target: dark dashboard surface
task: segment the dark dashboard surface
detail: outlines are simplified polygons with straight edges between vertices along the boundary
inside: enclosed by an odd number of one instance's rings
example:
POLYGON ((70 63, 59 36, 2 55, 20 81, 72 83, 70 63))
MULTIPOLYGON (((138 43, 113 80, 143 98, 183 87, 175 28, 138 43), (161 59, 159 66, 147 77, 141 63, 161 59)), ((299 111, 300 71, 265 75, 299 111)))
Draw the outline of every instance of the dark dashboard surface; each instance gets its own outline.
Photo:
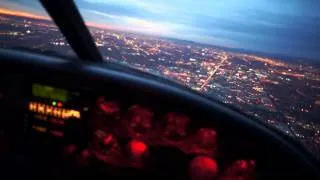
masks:
POLYGON ((208 178, 227 179, 275 179, 299 177, 305 176, 314 170, 300 150, 262 125, 230 109, 187 90, 149 79, 144 79, 146 75, 130 70, 130 73, 122 72, 115 68, 106 69, 98 65, 74 62, 70 62, 60 59, 10 51, 1 51, 0 93, 0 111, 4 118, 1 124, 2 153, 10 152, 15 155, 22 155, 33 168, 25 173, 38 173, 53 178, 74 178, 87 176, 91 178, 103 176, 119 179, 120 178, 145 177, 176 179, 204 179, 208 178), (35 95, 32 88, 36 85, 45 86, 48 90, 57 89, 61 92, 66 92, 67 99, 49 95, 43 96, 35 95), (306 162, 310 167, 301 167, 300 161, 306 162))

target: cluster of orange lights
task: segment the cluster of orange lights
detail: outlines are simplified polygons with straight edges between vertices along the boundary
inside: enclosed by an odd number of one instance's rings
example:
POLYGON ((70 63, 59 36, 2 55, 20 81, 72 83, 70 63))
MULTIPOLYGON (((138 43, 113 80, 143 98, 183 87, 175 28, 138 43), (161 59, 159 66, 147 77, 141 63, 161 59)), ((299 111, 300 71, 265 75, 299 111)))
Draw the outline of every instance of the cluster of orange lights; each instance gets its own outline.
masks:
POLYGON ((42 103, 34 102, 30 102, 29 105, 29 111, 41 114, 58 118, 66 119, 73 118, 80 119, 81 117, 80 111, 71 109, 67 109, 59 107, 55 107, 50 105, 47 105, 42 103))

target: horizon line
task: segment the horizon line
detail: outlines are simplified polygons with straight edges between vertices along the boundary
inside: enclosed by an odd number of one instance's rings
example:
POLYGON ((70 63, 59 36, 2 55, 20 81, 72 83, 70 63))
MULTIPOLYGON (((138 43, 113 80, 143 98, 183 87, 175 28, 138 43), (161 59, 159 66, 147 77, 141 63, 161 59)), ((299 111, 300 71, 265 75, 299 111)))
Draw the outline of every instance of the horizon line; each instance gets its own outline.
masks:
MULTIPOLYGON (((221 48, 225 48, 237 51, 253 51, 251 52, 246 52, 247 54, 262 53, 270 54, 264 57, 277 56, 285 56, 289 58, 299 58, 308 60, 312 60, 318 63, 320 63, 320 61, 315 59, 318 59, 316 58, 306 57, 302 57, 294 56, 278 53, 273 53, 264 51, 260 51, 247 49, 230 47, 207 43, 199 42, 192 40, 181 39, 173 37, 156 35, 152 34, 152 36, 160 37, 165 38, 170 38, 178 40, 188 41, 202 45, 216 46, 217 47, 221 48)), ((53 22, 54 25, 56 25, 53 21, 51 17, 52 16, 48 16, 38 15, 34 13, 24 12, 26 11, 20 11, 2 8, 0 8, 0 14, 18 17, 22 17, 39 20, 44 20, 48 21, 53 22)), ((109 26, 104 24, 100 24, 95 22, 85 22, 85 25, 90 26, 88 27, 98 28, 106 30, 111 30, 135 33, 137 33, 145 35, 149 35, 151 34, 140 32, 138 32, 127 30, 124 28, 120 28, 109 26)))

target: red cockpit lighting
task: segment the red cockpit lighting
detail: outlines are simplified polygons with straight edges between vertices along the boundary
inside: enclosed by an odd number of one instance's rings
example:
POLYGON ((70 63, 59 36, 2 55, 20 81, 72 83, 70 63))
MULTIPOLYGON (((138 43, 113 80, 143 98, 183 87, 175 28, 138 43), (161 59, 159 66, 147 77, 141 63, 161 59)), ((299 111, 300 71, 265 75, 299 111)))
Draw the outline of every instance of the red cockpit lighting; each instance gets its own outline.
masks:
POLYGON ((229 180, 238 179, 246 179, 250 180, 251 179, 255 179, 254 176, 255 161, 253 160, 247 160, 243 159, 241 160, 237 160, 231 164, 232 165, 228 167, 222 176, 221 179, 231 179, 229 180))
POLYGON ((197 157, 192 160, 190 165, 189 167, 191 178, 192 179, 212 179, 218 175, 219 168, 215 160, 209 157, 201 156, 199 157, 197 157))
POLYGON ((199 139, 199 144, 201 147, 210 148, 214 146, 215 146, 217 135, 216 131, 212 130, 214 129, 205 128, 201 128, 198 132, 197 135, 199 139))
POLYGON ((253 160, 237 160, 235 163, 236 167, 238 170, 247 171, 252 171, 255 167, 255 161, 253 160))
POLYGON ((129 108, 130 116, 130 120, 129 124, 132 131, 137 135, 141 135, 146 133, 152 128, 153 112, 152 112, 149 110, 138 105, 133 105, 133 106, 129 108))
POLYGON ((244 169, 244 170, 248 168, 248 164, 247 161, 243 160, 239 160, 238 163, 239 168, 244 169))
POLYGON ((112 143, 113 137, 110 133, 109 135, 105 136, 103 140, 103 143, 104 145, 108 145, 112 143))
POLYGON ((166 137, 171 140, 179 140, 186 136, 186 130, 188 125, 190 121, 190 119, 186 116, 180 114, 174 113, 170 113, 166 116, 165 135, 166 137))
POLYGON ((147 154, 148 149, 147 145, 144 143, 140 141, 134 140, 132 140, 129 144, 129 149, 130 153, 133 158, 141 158, 146 152, 147 154))
POLYGON ((112 101, 110 101, 106 102, 104 97, 100 97, 98 100, 98 105, 99 107, 104 113, 109 114, 113 114, 119 111, 120 109, 117 103, 116 103, 112 101))

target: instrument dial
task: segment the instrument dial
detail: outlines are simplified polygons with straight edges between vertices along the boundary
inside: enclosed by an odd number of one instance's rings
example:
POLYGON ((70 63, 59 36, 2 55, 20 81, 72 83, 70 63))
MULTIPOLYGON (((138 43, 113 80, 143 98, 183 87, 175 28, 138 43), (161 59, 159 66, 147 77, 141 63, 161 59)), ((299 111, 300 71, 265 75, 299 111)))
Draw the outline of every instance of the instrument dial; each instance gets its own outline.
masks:
POLYGON ((195 158, 190 162, 189 169, 190 178, 193 180, 199 180, 197 179, 204 180, 208 180, 213 179, 218 176, 218 174, 219 170, 217 162, 213 159, 209 157, 204 156, 200 156, 195 158))
POLYGON ((116 138, 110 133, 106 133, 98 130, 95 134, 96 138, 96 142, 95 143, 97 147, 99 152, 106 155, 111 153, 118 152, 119 150, 119 144, 116 138))
POLYGON ((153 113, 149 110, 139 105, 133 105, 133 106, 129 108, 129 129, 131 132, 132 133, 139 136, 147 133, 150 131, 153 125, 153 113))
POLYGON ((184 138, 187 134, 187 127, 190 121, 190 119, 186 116, 180 114, 174 113, 169 113, 165 118, 165 126, 164 133, 167 139, 174 141, 178 141, 184 138))
POLYGON ((118 113, 120 111, 120 107, 119 106, 116 102, 111 101, 107 101, 106 102, 105 97, 100 97, 97 102, 99 109, 107 115, 112 115, 118 113))

